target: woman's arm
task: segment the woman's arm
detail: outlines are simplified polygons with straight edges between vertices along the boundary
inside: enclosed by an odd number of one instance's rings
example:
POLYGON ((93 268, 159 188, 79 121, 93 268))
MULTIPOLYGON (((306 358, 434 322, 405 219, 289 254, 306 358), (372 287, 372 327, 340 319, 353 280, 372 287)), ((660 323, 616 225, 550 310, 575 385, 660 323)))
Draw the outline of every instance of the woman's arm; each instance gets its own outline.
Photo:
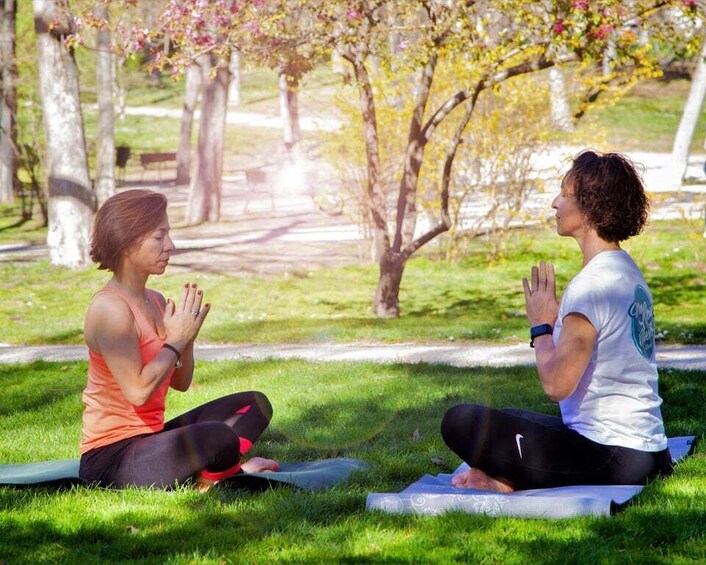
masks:
MULTIPOLYGON (((87 345, 102 357, 128 401, 137 406, 144 404, 168 375, 174 366, 177 357, 171 349, 163 348, 148 364, 142 364, 139 340, 133 315, 127 303, 119 297, 107 294, 96 297, 90 307, 86 317, 85 334, 87 345)), ((184 355, 183 366, 175 371, 174 388, 185 390, 189 387, 193 373, 193 356, 192 345, 210 308, 208 304, 201 308, 201 293, 194 284, 185 284, 179 306, 170 300, 166 302, 164 320, 167 336, 167 343, 184 355)))
MULTIPOLYGON (((182 347, 178 348, 180 352, 180 366, 176 367, 170 382, 170 387, 181 392, 188 390, 193 380, 194 365, 193 348, 194 340, 191 340, 182 347)), ((155 291, 152 291, 156 294, 162 308, 166 315, 167 302, 163 295, 155 291)), ((170 345, 175 346, 179 344, 172 343, 169 339, 167 341, 170 345)))
POLYGON ((192 382, 194 369, 193 344, 193 340, 186 345, 181 353, 180 360, 183 366, 176 368, 171 380, 170 387, 181 392, 188 390, 192 382))
POLYGON ((534 339, 537 371, 543 390, 551 400, 557 402, 564 399, 572 394, 585 371, 590 361, 596 337, 596 331, 589 321, 581 314, 573 313, 564 317, 561 331, 558 342, 555 347, 551 335, 544 335, 534 339))
POLYGON ((206 303, 202 308, 203 291, 199 289, 195 283, 186 283, 182 289, 181 301, 176 305, 172 300, 168 301, 165 307, 164 321, 168 336, 167 342, 179 350, 182 366, 176 369, 169 385, 176 390, 185 391, 190 387, 193 377, 194 366, 193 349, 194 342, 206 317, 210 310, 210 304, 206 303))
POLYGON ((88 347, 102 357, 127 400, 137 406, 143 405, 168 375, 174 365, 174 353, 166 349, 161 350, 153 360, 143 366, 139 345, 139 339, 132 312, 122 298, 108 294, 104 294, 97 297, 91 304, 87 313, 85 325, 85 337, 88 347))
MULTIPOLYGON (((550 334, 545 334, 534 339, 534 343, 538 375, 544 391, 550 399, 557 402, 567 397, 573 392, 590 361, 596 338, 596 330, 584 315, 571 313, 564 317, 562 329, 556 347, 550 334)), ((530 283, 527 279, 523 279, 527 316, 531 326, 543 324, 556 325, 559 307, 556 295, 555 277, 553 265, 542 261, 538 267, 532 267, 530 283)))

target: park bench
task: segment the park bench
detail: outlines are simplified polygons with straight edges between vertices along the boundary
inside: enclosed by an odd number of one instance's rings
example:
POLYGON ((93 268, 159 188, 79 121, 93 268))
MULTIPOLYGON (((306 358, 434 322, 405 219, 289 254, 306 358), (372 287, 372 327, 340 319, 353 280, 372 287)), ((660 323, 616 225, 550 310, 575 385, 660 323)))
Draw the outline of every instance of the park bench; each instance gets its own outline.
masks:
POLYGON ((271 184, 271 177, 265 170, 259 169, 246 169, 245 171, 246 182, 248 189, 248 194, 243 213, 247 213, 248 208, 250 204, 253 193, 264 193, 269 194, 271 209, 275 211, 274 188, 271 184))
POLYGON ((161 171, 164 163, 171 162, 176 162, 176 153, 172 152, 156 152, 152 153, 140 153, 140 162, 143 168, 142 174, 141 178, 144 177, 144 173, 149 169, 156 165, 160 179, 161 181, 161 171))

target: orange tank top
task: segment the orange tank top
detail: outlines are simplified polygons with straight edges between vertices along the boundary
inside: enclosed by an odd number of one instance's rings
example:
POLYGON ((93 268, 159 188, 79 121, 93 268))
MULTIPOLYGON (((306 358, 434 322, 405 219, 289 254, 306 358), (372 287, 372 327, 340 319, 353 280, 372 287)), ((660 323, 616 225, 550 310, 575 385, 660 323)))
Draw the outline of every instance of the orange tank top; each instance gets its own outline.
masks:
MULTIPOLYGON (((82 395, 84 405, 82 438, 80 444, 80 453, 83 454, 93 449, 105 446, 130 437, 162 430, 164 423, 165 400, 174 370, 168 376, 153 393, 145 404, 138 406, 131 404, 125 397, 102 357, 89 349, 88 383, 82 395)), ((104 288, 95 295, 110 291, 125 300, 133 314, 137 331, 143 365, 149 363, 159 352, 165 340, 159 337, 152 325, 137 307, 129 296, 115 288, 104 288)), ((152 301, 163 315, 163 308, 151 289, 152 301)))

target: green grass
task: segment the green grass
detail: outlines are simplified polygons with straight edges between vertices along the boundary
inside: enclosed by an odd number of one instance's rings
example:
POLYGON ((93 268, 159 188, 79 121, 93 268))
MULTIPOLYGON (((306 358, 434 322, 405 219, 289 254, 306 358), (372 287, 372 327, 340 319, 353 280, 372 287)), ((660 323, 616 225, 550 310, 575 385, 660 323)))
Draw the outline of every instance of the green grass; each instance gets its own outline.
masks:
MULTIPOLYGON (((598 123, 606 129, 608 144, 620 151, 672 152, 674 139, 689 92, 690 82, 687 78, 680 78, 668 78, 646 81, 635 86, 629 94, 618 101, 615 105, 597 110, 593 115, 598 123)), ((704 154, 704 140, 706 136, 706 119, 703 112, 693 135, 690 152, 704 154)))
MULTIPOLYGON (((484 517, 453 513, 438 517, 397 516, 365 511, 366 493, 397 491, 426 473, 450 472, 460 461, 445 448, 437 430, 445 409, 461 401, 477 401, 500 407, 513 406, 556 414, 556 407, 544 398, 532 368, 494 369, 461 369, 443 366, 286 362, 200 362, 193 389, 185 394, 170 393, 168 417, 233 390, 261 389, 270 398, 276 411, 273 421, 253 453, 289 461, 345 456, 363 459, 372 467, 332 490, 310 494, 285 487, 255 494, 219 486, 204 496, 186 488, 170 492, 136 489, 116 491, 82 487, 60 490, 50 488, 0 489, 0 561, 7 563, 322 563, 343 562, 446 563, 691 563, 706 560, 706 460, 704 448, 678 466, 673 476, 649 485, 632 506, 616 516, 552 521, 484 517), (415 429, 422 437, 414 441, 415 429)), ((0 461, 15 463, 77 456, 81 414, 80 392, 85 383, 86 363, 38 363, 0 367, 0 379, 4 387, 1 415, 5 432, 0 437, 0 461)), ((665 421, 669 435, 694 434, 702 438, 706 427, 706 372, 665 370, 661 379, 665 421)))
MULTIPOLYGON (((580 254, 574 242, 560 238, 550 229, 517 232, 510 256, 501 261, 488 261, 483 241, 476 241, 466 262, 452 266, 424 256, 411 260, 404 275, 401 293, 402 317, 392 320, 375 319, 370 305, 377 280, 377 266, 357 266, 266 276, 234 276, 226 274, 167 275, 150 280, 151 286, 176 299, 186 277, 198 282, 213 307, 199 337, 201 342, 278 343, 282 342, 411 341, 485 340, 515 343, 526 339, 527 331, 521 282, 533 263, 545 258, 555 263, 560 291, 579 268, 580 254)), ((108 274, 92 269, 75 271, 54 267, 45 262, 0 263, 0 324, 4 329, 2 340, 10 344, 81 343, 84 312, 91 296, 108 280, 108 274)), ((626 246, 643 269, 654 296, 658 332, 668 342, 706 344, 705 250, 698 223, 678 222, 655 222, 647 231, 626 246)))

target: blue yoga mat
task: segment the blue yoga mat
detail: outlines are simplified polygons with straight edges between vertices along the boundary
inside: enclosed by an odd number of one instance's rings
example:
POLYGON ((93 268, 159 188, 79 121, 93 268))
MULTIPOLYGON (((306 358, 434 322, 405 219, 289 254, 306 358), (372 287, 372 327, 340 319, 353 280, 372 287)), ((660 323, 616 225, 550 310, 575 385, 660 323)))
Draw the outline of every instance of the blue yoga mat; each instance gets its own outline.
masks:
MULTIPOLYGON (((541 518, 565 518, 590 515, 610 515, 625 507, 633 497, 644 489, 642 485, 585 485, 518 491, 508 494, 500 494, 492 492, 454 487, 451 483, 452 476, 469 469, 464 462, 453 474, 425 475, 399 493, 369 493, 365 504, 368 509, 394 513, 405 513, 435 515, 450 511, 455 511, 493 516, 507 516, 541 518)), ((669 438, 669 447, 674 463, 690 454, 694 446, 694 435, 669 438)))
MULTIPOLYGON (((289 484, 305 490, 317 490, 329 488, 348 479, 354 471, 368 469, 368 465, 362 461, 348 458, 335 458, 316 461, 293 463, 280 463, 280 471, 271 473, 242 473, 223 481, 223 484, 235 488, 260 489, 281 484, 289 484)), ((64 484, 77 484, 83 482, 78 475, 79 463, 78 459, 64 459, 25 464, 0 465, 0 485, 17 486, 64 484)))

